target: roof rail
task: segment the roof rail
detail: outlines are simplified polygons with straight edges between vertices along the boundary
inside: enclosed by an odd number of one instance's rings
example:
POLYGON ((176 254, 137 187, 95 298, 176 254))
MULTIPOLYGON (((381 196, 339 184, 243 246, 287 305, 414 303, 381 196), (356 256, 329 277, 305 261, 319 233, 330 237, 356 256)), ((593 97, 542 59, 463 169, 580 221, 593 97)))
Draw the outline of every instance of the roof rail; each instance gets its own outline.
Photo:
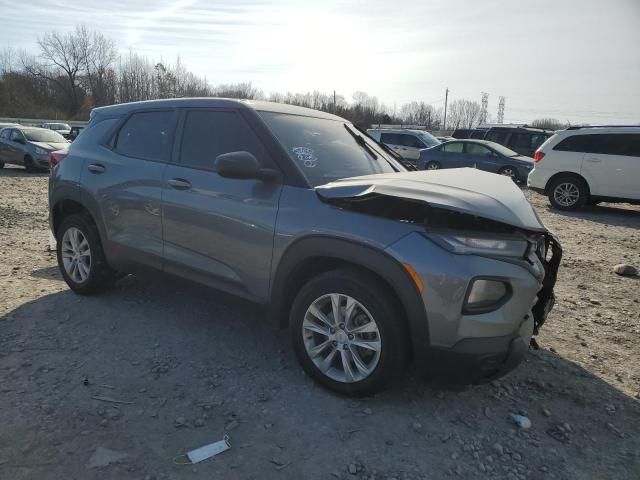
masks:
POLYGON ((566 129, 567 130, 577 130, 585 128, 621 128, 636 127, 640 127, 640 125, 585 125, 581 126, 571 126, 566 129))

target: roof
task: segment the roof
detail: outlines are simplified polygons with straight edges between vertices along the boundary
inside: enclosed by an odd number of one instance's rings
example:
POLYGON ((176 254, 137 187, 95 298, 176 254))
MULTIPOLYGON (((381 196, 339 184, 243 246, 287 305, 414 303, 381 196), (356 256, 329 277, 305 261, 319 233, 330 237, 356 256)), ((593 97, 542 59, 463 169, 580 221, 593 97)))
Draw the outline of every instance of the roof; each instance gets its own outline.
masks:
POLYGON ((424 130, 415 129, 399 128, 369 128, 371 129, 367 129, 367 132, 371 131, 389 133, 413 133, 420 134, 429 133, 424 130))
POLYGON ((338 116, 317 110, 291 105, 273 102, 254 100, 245 100, 211 97, 195 97, 191 98, 181 98, 152 100, 120 104, 96 108, 92 112, 108 115, 115 115, 122 114, 137 110, 168 108, 196 108, 200 107, 221 108, 251 109, 253 110, 330 119, 344 122, 346 120, 338 116))

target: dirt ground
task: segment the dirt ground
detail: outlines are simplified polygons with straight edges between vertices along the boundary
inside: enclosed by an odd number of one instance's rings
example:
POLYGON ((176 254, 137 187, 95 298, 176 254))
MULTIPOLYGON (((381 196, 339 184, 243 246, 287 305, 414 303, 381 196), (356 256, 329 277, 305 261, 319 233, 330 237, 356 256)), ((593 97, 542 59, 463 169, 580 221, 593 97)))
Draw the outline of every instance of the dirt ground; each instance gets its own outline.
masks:
POLYGON ((9 167, 0 171, 0 479, 283 479, 287 478, 334 479, 504 478, 509 479, 640 479, 640 278, 623 278, 611 272, 616 263, 640 264, 640 207, 606 204, 569 215, 549 210, 546 198, 527 193, 546 225, 558 234, 566 251, 557 286, 558 303, 538 339, 541 349, 532 352, 517 370, 501 380, 455 392, 424 382, 413 372, 388 392, 358 401, 338 397, 316 386, 301 370, 294 358, 286 332, 273 331, 262 319, 261 309, 218 293, 171 278, 128 277, 104 295, 84 299, 70 292, 59 275, 54 256, 47 251, 47 176, 9 167), (221 439, 228 432, 232 449, 197 465, 184 465, 184 452, 221 439), (519 428, 509 419, 512 413, 526 414, 533 425, 528 429, 519 428))

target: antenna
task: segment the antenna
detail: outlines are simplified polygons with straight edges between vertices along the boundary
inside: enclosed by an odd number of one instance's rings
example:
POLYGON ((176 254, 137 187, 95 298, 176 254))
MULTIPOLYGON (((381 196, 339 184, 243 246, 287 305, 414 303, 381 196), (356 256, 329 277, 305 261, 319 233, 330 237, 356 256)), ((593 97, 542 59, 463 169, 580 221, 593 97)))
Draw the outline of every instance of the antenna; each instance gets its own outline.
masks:
POLYGON ((497 123, 499 124, 503 124, 504 122, 505 99, 505 97, 504 96, 500 96, 499 99, 498 111, 497 118, 497 123))
POLYGON ((487 117, 488 101, 489 93, 483 92, 481 94, 481 108, 479 122, 480 125, 485 125, 487 122, 487 117))

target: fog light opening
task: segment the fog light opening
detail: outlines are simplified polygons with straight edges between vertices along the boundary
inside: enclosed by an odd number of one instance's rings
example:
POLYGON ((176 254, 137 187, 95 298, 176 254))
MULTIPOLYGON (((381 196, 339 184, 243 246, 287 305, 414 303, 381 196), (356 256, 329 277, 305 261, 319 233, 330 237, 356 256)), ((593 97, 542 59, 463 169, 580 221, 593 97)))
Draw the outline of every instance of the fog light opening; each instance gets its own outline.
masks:
POLYGON ((474 279, 470 285, 464 305, 464 309, 463 313, 470 314, 484 313, 492 311, 504 304, 511 294, 511 288, 509 284, 501 280, 491 279, 474 279))

